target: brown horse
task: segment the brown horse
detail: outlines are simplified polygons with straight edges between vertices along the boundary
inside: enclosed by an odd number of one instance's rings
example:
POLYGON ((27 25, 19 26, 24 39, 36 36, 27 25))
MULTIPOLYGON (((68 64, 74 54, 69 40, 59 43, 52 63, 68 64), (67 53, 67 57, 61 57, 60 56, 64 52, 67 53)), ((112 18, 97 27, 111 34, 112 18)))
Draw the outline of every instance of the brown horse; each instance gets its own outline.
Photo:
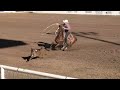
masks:
POLYGON ((55 42, 56 44, 55 48, 60 47, 58 46, 62 46, 59 48, 64 51, 66 49, 68 48, 66 47, 70 47, 77 41, 77 37, 76 39, 75 35, 73 35, 73 34, 69 32, 68 34, 67 41, 67 45, 64 44, 64 35, 65 35, 64 31, 62 27, 64 26, 60 25, 59 26, 59 27, 56 32, 55 42))

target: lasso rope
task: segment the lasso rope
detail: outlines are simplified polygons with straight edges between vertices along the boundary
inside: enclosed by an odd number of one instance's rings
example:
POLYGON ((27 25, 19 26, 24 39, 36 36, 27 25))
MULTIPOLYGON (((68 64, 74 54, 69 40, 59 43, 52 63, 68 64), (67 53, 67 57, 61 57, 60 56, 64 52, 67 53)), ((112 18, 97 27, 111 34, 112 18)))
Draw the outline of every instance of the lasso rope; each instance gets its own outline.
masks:
MULTIPOLYGON (((44 31, 45 31, 49 28, 54 25, 59 25, 59 23, 55 23, 50 25, 41 31, 44 33, 44 31)), ((49 30, 45 33, 47 33, 51 30, 49 30)))
MULTIPOLYGON (((59 25, 59 23, 55 23, 50 25, 49 26, 42 30, 41 36, 42 34, 43 36, 45 34, 44 30, 45 31, 49 28, 54 25, 59 25)), ((24 39, 24 42, 31 43, 38 43, 38 42, 26 41, 24 39)), ((46 32, 47 33, 51 30, 49 30, 46 32)))

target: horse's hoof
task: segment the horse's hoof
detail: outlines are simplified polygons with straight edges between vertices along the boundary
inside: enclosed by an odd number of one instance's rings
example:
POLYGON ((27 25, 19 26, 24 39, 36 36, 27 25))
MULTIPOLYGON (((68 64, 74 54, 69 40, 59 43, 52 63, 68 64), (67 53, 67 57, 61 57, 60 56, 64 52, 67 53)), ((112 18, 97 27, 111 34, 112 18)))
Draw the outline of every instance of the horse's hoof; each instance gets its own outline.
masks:
POLYGON ((61 48, 62 51, 64 51, 64 48, 61 48))
POLYGON ((64 49, 67 50, 67 47, 64 49))

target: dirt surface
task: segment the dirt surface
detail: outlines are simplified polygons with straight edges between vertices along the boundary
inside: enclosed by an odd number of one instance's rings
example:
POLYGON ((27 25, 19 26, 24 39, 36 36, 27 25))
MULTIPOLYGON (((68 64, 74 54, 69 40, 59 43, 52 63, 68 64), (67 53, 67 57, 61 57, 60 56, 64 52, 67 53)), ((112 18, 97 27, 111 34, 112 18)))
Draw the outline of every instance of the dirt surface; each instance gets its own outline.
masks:
POLYGON ((83 79, 120 79, 120 16, 98 16, 76 15, 62 15, 44 14, 24 13, 26 14, 21 13, 17 14, 9 14, 1 13, 0 16, 0 64, 7 65, 15 67, 25 68, 39 71, 68 76, 83 79), (57 27, 58 26, 53 26, 46 30, 44 29, 47 27, 52 24, 57 23, 61 23, 63 19, 68 19, 70 22, 72 29, 72 31, 76 36, 78 40, 77 41, 71 48, 66 51, 56 50, 51 50, 49 51, 43 50, 44 55, 43 58, 37 58, 32 60, 28 62, 22 58, 27 56, 31 54, 30 53, 31 48, 41 48, 34 42, 43 42, 49 44, 53 42, 55 36, 54 33, 57 27), (50 34, 45 34, 48 30, 50 34))

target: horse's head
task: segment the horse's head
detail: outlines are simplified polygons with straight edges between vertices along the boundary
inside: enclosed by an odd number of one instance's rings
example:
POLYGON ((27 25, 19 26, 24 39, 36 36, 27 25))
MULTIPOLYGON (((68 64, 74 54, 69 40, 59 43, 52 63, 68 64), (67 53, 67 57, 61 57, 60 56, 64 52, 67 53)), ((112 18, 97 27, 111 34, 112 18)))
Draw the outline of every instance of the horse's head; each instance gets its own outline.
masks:
POLYGON ((55 32, 56 37, 58 34, 63 33, 63 30, 62 25, 58 25, 60 26, 58 28, 55 32))
POLYGON ((64 34, 63 27, 62 25, 59 25, 59 28, 56 30, 55 35, 56 33, 55 42, 58 43, 60 42, 63 41, 64 37, 63 32, 64 34))
POLYGON ((63 26, 61 25, 59 25, 58 33, 63 32, 63 26))

